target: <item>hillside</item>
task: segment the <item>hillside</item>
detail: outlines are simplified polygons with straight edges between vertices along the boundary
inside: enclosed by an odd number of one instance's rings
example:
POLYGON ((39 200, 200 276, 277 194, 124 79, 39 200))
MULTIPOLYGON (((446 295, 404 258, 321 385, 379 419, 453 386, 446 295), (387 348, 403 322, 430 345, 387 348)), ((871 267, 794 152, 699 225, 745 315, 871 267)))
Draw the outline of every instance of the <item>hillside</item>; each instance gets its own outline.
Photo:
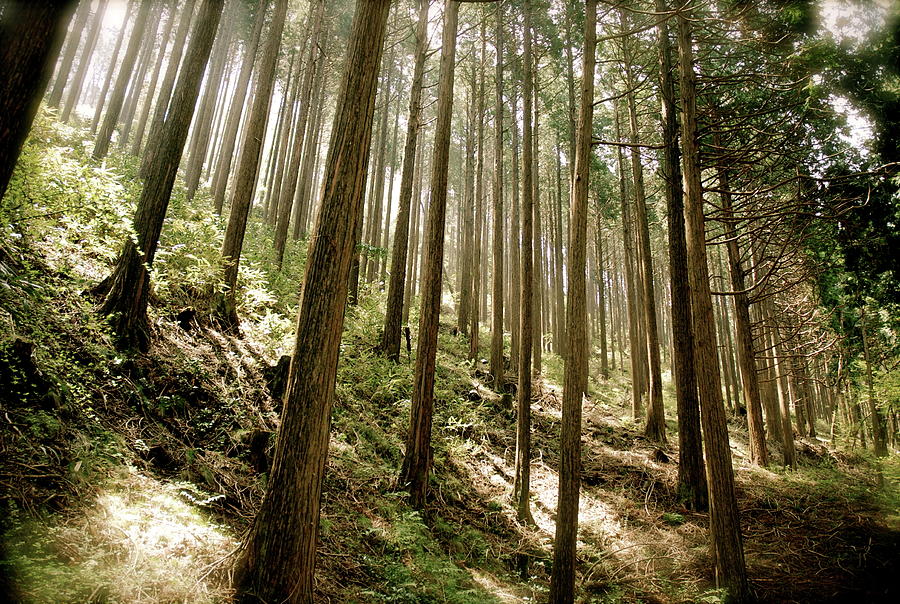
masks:
MULTIPOLYGON (((203 308, 224 226, 205 212, 206 196, 183 202, 178 188, 155 267, 151 346, 146 353, 118 353, 108 327, 95 312, 99 300, 91 290, 109 270, 134 200, 136 162, 118 155, 102 168, 89 160, 80 142, 83 132, 61 126, 43 116, 32 135, 5 202, 0 247, 0 482, 3 497, 2 586, 11 602, 221 602, 228 598, 230 564, 263 494, 279 416, 292 316, 304 260, 301 241, 289 248, 284 273, 270 270, 264 247, 250 251, 241 272, 240 333, 225 332, 203 308)), ((466 361, 468 343, 447 322, 439 334, 431 501, 423 513, 412 510, 398 484, 413 378, 413 358, 404 350, 397 365, 377 353, 386 294, 373 285, 346 314, 320 526, 316 597, 323 602, 546 602, 554 527, 561 407, 562 360, 546 352, 533 397, 532 510, 537 526, 519 525, 510 497, 514 473, 515 419, 511 405, 494 391, 481 364, 466 361)), ((896 602, 900 469, 895 456, 882 460, 849 448, 849 435, 833 440, 798 437, 799 465, 796 470, 750 466, 746 421, 731 416, 729 426, 748 575, 760 602, 896 602)), ((646 440, 630 417, 630 377, 618 369, 605 381, 592 366, 590 396, 584 405, 583 458, 576 599, 585 602, 719 602, 707 538, 708 515, 684 509, 678 498, 674 398, 667 376, 665 397, 669 444, 661 447, 646 440)), ((489 333, 483 331, 480 360, 488 357, 489 333)), ((769 443, 773 458, 780 458, 778 445, 769 443)), ((267 229, 258 219, 250 229, 267 229)))

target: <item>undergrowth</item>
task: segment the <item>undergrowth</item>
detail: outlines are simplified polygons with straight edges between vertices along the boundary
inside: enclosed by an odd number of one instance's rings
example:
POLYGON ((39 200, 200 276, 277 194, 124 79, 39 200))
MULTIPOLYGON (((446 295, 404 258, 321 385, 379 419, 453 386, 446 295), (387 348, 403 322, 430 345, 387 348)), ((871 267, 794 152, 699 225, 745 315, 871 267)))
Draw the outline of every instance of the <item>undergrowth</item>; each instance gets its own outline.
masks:
MULTIPOLYGON (((13 575, 19 601, 217 602, 228 598, 227 569, 264 491, 280 408, 276 362, 291 350, 293 323, 305 263, 306 241, 289 241, 282 271, 272 265, 271 230, 258 216, 250 220, 240 275, 241 337, 221 333, 208 316, 209 295, 221 286, 218 265, 224 226, 203 187, 190 202, 176 185, 153 270, 153 344, 147 354, 130 357, 116 352, 89 289, 107 275, 126 236, 139 186, 136 159, 113 153, 102 166, 90 159, 84 132, 58 124, 42 112, 0 210, 0 482, 4 498, 0 570, 13 575)), ((518 602, 546 600, 555 516, 563 360, 546 352, 533 403, 532 505, 538 527, 520 526, 510 500, 514 470, 515 420, 512 410, 483 373, 489 335, 484 329, 476 362, 467 361, 468 343, 447 324, 440 324, 433 427, 434 467, 427 511, 412 510, 398 481, 410 411, 415 351, 401 351, 401 363, 390 363, 378 352, 386 294, 376 285, 362 285, 359 304, 347 308, 333 411, 331 446, 323 493, 316 596, 340 602, 518 602)), ((684 509, 677 499, 677 448, 647 442, 630 414, 630 382, 620 369, 604 381, 592 362, 590 398, 585 404, 578 594, 583 602, 719 602, 707 544, 708 515, 684 509)), ((900 465, 808 443, 798 471, 736 467, 747 557, 754 589, 771 601, 804 601, 822 592, 803 579, 803 566, 815 565, 815 579, 828 588, 874 576, 872 556, 885 554, 898 521, 900 465), (832 553, 838 566, 823 562, 832 553)), ((742 425, 732 422, 736 460, 743 455, 742 425)), ((671 385, 666 384, 667 415, 674 419, 671 385)), ((413 306, 409 325, 418 325, 418 309, 413 306)))

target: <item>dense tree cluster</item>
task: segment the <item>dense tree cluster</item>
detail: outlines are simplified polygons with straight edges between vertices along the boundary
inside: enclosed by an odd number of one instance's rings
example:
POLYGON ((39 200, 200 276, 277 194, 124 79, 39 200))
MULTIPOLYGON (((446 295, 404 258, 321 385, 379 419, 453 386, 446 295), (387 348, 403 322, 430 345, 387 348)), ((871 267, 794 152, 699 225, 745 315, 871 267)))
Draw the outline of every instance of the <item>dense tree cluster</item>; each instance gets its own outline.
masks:
POLYGON ((320 502, 345 307, 381 289, 388 293, 380 352, 399 363, 404 337, 416 370, 400 483, 416 509, 429 506, 438 331, 450 308, 454 328, 517 418, 514 502, 519 522, 530 524, 531 390, 545 353, 565 358, 558 510, 551 601, 573 601, 581 466, 581 405, 590 396, 589 376, 601 380, 618 370, 630 373, 632 414, 649 441, 667 446, 663 375, 671 373, 677 412, 680 496, 690 509, 710 509, 710 542, 719 582, 734 602, 750 601, 727 427, 729 416, 747 424, 752 464, 795 465, 794 435, 870 440, 877 456, 898 445, 900 406, 896 383, 900 296, 898 154, 900 13, 890 3, 712 0, 687 4, 670 0, 493 0, 339 0, 85 0, 0 3, 0 192, 2 196, 42 96, 59 118, 91 129, 98 164, 115 151, 141 156, 143 186, 129 237, 109 277, 96 286, 120 348, 147 349, 154 258, 176 178, 183 178, 190 198, 202 192, 226 227, 217 283, 209 283, 207 314, 239 337, 240 263, 249 221, 265 223, 280 271, 289 239, 308 243, 292 360, 269 487, 236 565, 237 600, 311 602, 320 502), (485 328, 490 352, 482 361, 478 342, 485 328))

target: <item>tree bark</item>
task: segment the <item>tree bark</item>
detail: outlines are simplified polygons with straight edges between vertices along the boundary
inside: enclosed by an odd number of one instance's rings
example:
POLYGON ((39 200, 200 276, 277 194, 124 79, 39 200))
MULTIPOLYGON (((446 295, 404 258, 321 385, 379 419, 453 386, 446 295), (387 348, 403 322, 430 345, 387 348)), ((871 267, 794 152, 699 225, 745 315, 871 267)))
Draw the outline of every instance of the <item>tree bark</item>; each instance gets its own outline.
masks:
POLYGON ((425 240, 425 263, 423 274, 418 344, 411 412, 410 427, 406 441, 406 451, 400 476, 401 484, 408 485, 411 505, 417 509, 423 509, 426 499, 428 476, 432 463, 431 431, 434 399, 435 361, 439 320, 444 248, 444 227, 446 212, 449 155, 459 3, 455 0, 445 0, 436 125, 432 169, 430 202, 425 240))
POLYGON ((4 74, 0 80, 0 203, 5 193, 24 143, 33 123, 43 94, 46 88, 53 69, 53 64, 61 46, 73 4, 71 0, 50 0, 43 2, 34 2, 30 0, 9 0, 4 7, 3 19, 0 23, 0 73, 4 74))
POLYGON ((207 63, 225 0, 203 0, 187 51, 185 66, 176 85, 171 116, 166 122, 165 130, 160 140, 160 152, 150 171, 137 206, 134 222, 136 237, 127 241, 109 281, 109 292, 100 309, 101 313, 111 317, 116 342, 119 347, 146 349, 149 339, 146 311, 148 306, 150 284, 148 268, 152 266, 176 174, 199 92, 200 83, 207 63))
POLYGON ((569 283, 566 320, 569 348, 565 363, 560 453, 559 488, 554 554, 550 590, 550 603, 570 603, 574 601, 577 534, 581 468, 581 406, 588 384, 588 360, 585 268, 587 252, 588 189, 589 185, 593 112, 597 0, 585 0, 585 44, 582 69, 581 100, 578 123, 574 178, 570 216, 569 283))

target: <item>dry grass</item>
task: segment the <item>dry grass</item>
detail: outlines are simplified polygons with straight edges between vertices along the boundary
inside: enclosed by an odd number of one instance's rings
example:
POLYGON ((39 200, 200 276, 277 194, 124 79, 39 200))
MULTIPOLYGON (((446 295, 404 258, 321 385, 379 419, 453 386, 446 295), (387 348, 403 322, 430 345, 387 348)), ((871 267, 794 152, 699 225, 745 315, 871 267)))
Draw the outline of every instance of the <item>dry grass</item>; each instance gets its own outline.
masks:
POLYGON ((199 604, 225 601, 229 596, 227 571, 231 552, 236 550, 237 542, 227 529, 211 520, 199 504, 197 490, 186 484, 162 482, 132 470, 123 470, 101 490, 91 505, 72 511, 64 521, 58 517, 54 523, 33 523, 23 530, 21 545, 39 549, 25 562, 14 549, 12 559, 18 561, 21 596, 24 602, 126 602, 135 604, 172 602, 199 604))

